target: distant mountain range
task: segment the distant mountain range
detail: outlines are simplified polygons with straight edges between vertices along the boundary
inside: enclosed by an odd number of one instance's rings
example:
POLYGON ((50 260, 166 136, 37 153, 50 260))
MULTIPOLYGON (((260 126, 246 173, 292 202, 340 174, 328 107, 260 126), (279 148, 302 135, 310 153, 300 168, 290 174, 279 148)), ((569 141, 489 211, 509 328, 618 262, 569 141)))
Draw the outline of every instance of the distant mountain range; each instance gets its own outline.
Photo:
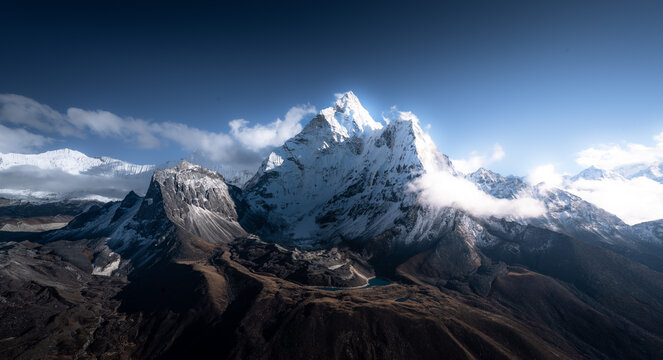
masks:
MULTIPOLYGON (((74 199, 109 201, 121 199, 131 190, 143 195, 147 189, 152 174, 156 168, 165 168, 173 166, 178 162, 170 162, 159 165, 138 165, 107 157, 90 157, 78 151, 66 148, 37 154, 0 153, 0 197, 36 202, 69 200, 74 199)), ((241 185, 253 176, 253 172, 219 164, 195 152, 185 158, 221 173, 227 178, 229 183, 241 185)))
POLYGON ((16 154, 12 153, 0 154, 0 176, 3 180, 0 186, 0 196, 9 198, 36 201, 48 201, 74 199, 93 199, 105 201, 121 198, 129 191, 134 190, 144 193, 155 166, 151 165, 138 165, 107 157, 89 157, 78 151, 67 149, 61 149, 37 154, 16 154))

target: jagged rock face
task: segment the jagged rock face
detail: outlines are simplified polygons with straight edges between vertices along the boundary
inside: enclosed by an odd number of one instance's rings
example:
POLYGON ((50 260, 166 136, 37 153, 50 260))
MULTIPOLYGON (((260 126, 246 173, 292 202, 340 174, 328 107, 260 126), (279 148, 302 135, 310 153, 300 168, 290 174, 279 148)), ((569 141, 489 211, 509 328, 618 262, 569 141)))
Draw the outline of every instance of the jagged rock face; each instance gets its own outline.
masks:
POLYGON ((193 259, 204 258, 212 244, 227 243, 247 234, 237 222, 238 218, 235 201, 229 192, 239 190, 230 188, 224 181, 223 177, 217 173, 183 161, 173 168, 155 171, 147 195, 143 199, 131 191, 122 202, 113 202, 100 206, 95 206, 77 217, 65 228, 44 236, 49 241, 64 239, 103 239, 102 245, 97 246, 96 253, 104 254, 94 266, 111 273, 119 268, 129 270, 151 264, 164 258, 193 259), (117 258, 113 252, 121 255, 122 261, 115 264, 117 258))
POLYGON ((247 235, 239 224, 235 201, 230 194, 229 186, 225 182, 222 176, 217 173, 184 161, 173 168, 155 171, 151 184, 142 206, 137 215, 137 220, 160 218, 156 212, 162 212, 173 224, 210 243, 218 243, 231 241, 238 237, 247 235))
POLYGON ((663 220, 655 220, 634 225, 633 227, 636 232, 641 235, 642 241, 647 241, 658 244, 663 243, 663 220))
POLYGON ((536 219, 531 219, 529 223, 565 233, 569 235, 605 242, 609 244, 624 244, 632 242, 634 234, 629 226, 616 216, 568 192, 557 188, 549 189, 538 188, 534 190, 546 206, 547 211, 543 217, 536 219))
POLYGON ((497 198, 504 199, 513 199, 520 193, 528 189, 528 184, 520 178, 516 177, 504 177, 494 172, 481 168, 466 177, 471 181, 481 190, 497 198))
POLYGON ((313 238, 323 242, 335 240, 371 238, 395 226, 397 220, 406 216, 408 208, 416 204, 416 194, 409 191, 407 184, 430 168, 453 170, 448 158, 437 151, 431 139, 423 132, 414 116, 401 113, 384 126, 371 118, 351 92, 338 99, 334 107, 322 110, 300 133, 271 154, 254 177, 246 186, 246 200, 254 214, 261 214, 267 227, 260 235, 293 240, 302 245, 313 238))

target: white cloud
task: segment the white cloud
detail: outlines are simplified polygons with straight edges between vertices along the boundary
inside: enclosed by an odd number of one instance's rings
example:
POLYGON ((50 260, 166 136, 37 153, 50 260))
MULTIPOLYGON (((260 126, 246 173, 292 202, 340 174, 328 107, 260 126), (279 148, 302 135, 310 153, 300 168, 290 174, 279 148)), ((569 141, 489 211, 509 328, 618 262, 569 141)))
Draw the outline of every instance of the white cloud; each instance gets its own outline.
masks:
POLYGON ((483 155, 479 155, 475 152, 471 153, 469 158, 465 159, 451 159, 455 169, 463 173, 468 174, 473 172, 492 163, 496 162, 504 158, 505 153, 502 147, 499 143, 496 143, 493 148, 493 153, 489 156, 483 155))
POLYGON ((249 149, 256 151, 269 147, 277 146, 282 144, 288 139, 300 132, 302 129, 301 121, 307 116, 316 113, 315 107, 308 105, 306 106, 296 106, 291 108, 286 114, 284 119, 277 119, 273 122, 265 125, 257 124, 251 127, 247 126, 249 122, 243 119, 232 120, 229 124, 231 128, 231 134, 240 142, 249 149))
POLYGON ((0 150, 7 152, 22 152, 36 150, 51 140, 43 134, 81 137, 88 135, 117 139, 132 143, 144 148, 155 148, 166 142, 176 143, 188 151, 198 151, 212 160, 236 164, 244 162, 256 163, 265 155, 264 150, 271 147, 279 146, 302 129, 301 121, 308 115, 315 113, 314 106, 295 106, 288 111, 283 119, 278 119, 266 125, 257 124, 249 128, 246 120, 234 120, 230 122, 230 133, 208 131, 190 127, 184 124, 171 122, 161 123, 130 117, 122 117, 104 110, 88 110, 72 107, 61 113, 30 98, 13 94, 0 94, 0 123, 34 130, 42 134, 34 134, 24 129, 2 127, 0 150))
POLYGON ((653 137, 658 142, 653 146, 649 146, 641 144, 630 143, 623 146, 619 145, 600 145, 596 147, 590 147, 579 152, 575 162, 585 167, 594 166, 598 168, 610 170, 623 166, 645 163, 651 163, 663 160, 663 132, 653 137))
POLYGON ((67 120, 79 129, 88 131, 97 135, 104 137, 112 137, 121 138, 130 142, 135 142, 144 148, 152 148, 157 147, 160 143, 156 136, 150 123, 144 120, 130 117, 120 117, 107 111, 100 110, 92 111, 75 108, 69 108, 67 111, 67 120))
POLYGON ((601 145, 584 149, 577 154, 576 162, 584 167, 592 166, 607 170, 616 170, 616 175, 596 180, 579 179, 575 181, 565 181, 564 189, 614 214, 630 225, 645 221, 663 219, 663 184, 643 176, 629 178, 637 173, 639 169, 644 169, 659 164, 663 159, 663 132, 653 137, 656 143, 652 146, 634 143, 628 143, 624 145, 601 145), (618 175, 623 175, 627 178, 618 175))
POLYGON ((455 176, 445 171, 438 171, 425 174, 411 184, 411 190, 420 192, 420 201, 426 204, 439 207, 456 207, 469 212, 476 216, 489 216, 515 218, 521 218, 536 217, 544 214, 545 210, 544 204, 540 201, 530 197, 524 196, 513 199, 498 199, 480 190, 476 185, 462 177, 455 176))
MULTIPOLYGON (((515 199, 499 199, 492 196, 479 189, 475 184, 461 176, 454 176, 449 171, 439 167, 435 159, 438 150, 435 144, 428 134, 422 132, 418 137, 419 141, 418 148, 423 149, 420 154, 424 156, 424 168, 437 170, 429 170, 410 184, 409 190, 418 193, 419 201, 424 204, 437 207, 456 207, 480 217, 493 216, 503 218, 523 218, 536 217, 545 213, 545 205, 540 201, 524 195, 515 199)), ((502 159, 506 155, 500 144, 495 144, 491 156, 473 156, 474 159, 460 160, 460 167, 458 167, 458 160, 452 160, 455 169, 464 172, 471 172, 485 165, 502 159)), ((385 122, 404 120, 410 120, 418 123, 419 119, 412 113, 398 111, 396 107, 392 107, 388 113, 382 115, 385 122)))
POLYGON ((558 187, 562 185, 563 181, 563 175, 558 173, 555 169, 554 165, 550 164, 546 164, 537 167, 531 171, 527 177, 527 180, 530 184, 535 185, 542 183, 546 186, 553 187, 558 187))
POLYGON ((185 149, 189 151, 198 151, 207 157, 215 161, 231 161, 236 153, 235 143, 229 134, 211 132, 189 127, 186 124, 166 122, 168 123, 156 124, 153 125, 155 132, 164 138, 179 144, 185 149))
POLYGON ((46 105, 41 104, 34 100, 20 95, 12 94, 0 94, 0 123, 16 125, 47 133, 55 133, 65 136, 80 135, 77 129, 67 120, 66 116, 46 105))
MULTIPOLYGON (((152 148, 159 145, 159 139, 154 135, 150 123, 144 120, 127 117, 121 117, 107 111, 99 110, 92 111, 71 107, 65 113, 61 113, 48 106, 26 97, 13 94, 0 94, 0 122, 34 130, 42 133, 54 135, 84 137, 87 133, 103 137, 112 137, 135 143, 144 148, 152 148)), ((11 151, 22 151, 17 148, 11 151)))
POLYGON ((7 127, 3 125, 0 125, 0 153, 13 152, 23 152, 32 151, 51 142, 51 139, 40 135, 29 132, 24 129, 16 129, 7 127))
POLYGON ((592 203, 617 216, 625 222, 632 225, 640 222, 663 219, 663 184, 645 177, 638 177, 633 179, 615 178, 607 178, 599 180, 592 180, 580 179, 574 182, 570 182, 564 189, 592 203))

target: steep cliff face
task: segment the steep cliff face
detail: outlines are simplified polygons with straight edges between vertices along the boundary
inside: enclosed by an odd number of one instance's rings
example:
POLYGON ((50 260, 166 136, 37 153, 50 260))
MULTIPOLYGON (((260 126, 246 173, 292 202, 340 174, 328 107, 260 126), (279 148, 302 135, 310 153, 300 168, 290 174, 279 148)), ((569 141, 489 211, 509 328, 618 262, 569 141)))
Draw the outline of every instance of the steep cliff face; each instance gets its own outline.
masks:
POLYGON ((231 241, 238 237, 247 235, 238 222, 238 217, 235 200, 231 194, 231 187, 227 185, 221 175, 208 169, 184 161, 172 168, 155 171, 150 188, 146 196, 145 205, 138 213, 138 218, 149 211, 149 201, 161 205, 167 218, 176 225, 189 232, 193 235, 211 243, 219 243, 231 241))

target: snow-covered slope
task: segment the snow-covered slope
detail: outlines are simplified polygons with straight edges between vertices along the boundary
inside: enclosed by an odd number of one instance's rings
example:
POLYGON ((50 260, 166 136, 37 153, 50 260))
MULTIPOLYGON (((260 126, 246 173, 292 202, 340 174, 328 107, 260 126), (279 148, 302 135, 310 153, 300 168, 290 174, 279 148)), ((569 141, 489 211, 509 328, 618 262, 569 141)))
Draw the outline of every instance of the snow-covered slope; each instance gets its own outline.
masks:
POLYGON ((0 154, 0 196, 34 201, 74 199, 96 199, 104 201, 120 199, 130 191, 141 193, 146 191, 151 174, 155 167, 151 165, 138 165, 107 157, 89 157, 78 151, 67 149, 61 149, 37 154, 18 154, 12 153, 0 154))
POLYGON ((362 106, 354 94, 350 92, 340 95, 333 106, 322 110, 301 132, 269 155, 256 174, 245 186, 245 197, 255 216, 264 218, 270 230, 264 233, 294 240, 300 243, 309 240, 372 237, 394 226, 397 220, 405 216, 405 208, 416 203, 416 195, 407 190, 409 182, 426 171, 437 169, 454 172, 449 159, 438 151, 429 136, 421 129, 415 116, 409 113, 394 112, 385 124, 375 121, 362 106))
POLYGON ((644 241, 649 241, 655 243, 663 244, 663 220, 658 220, 654 221, 646 222, 634 225, 633 228, 640 236, 644 241))
POLYGON ((110 176, 120 176, 135 175, 145 173, 149 173, 154 170, 154 165, 138 165, 129 163, 108 157, 89 157, 78 151, 65 148, 37 154, 0 153, 0 171, 4 171, 16 166, 32 166, 44 170, 59 170, 73 175, 84 174, 110 176))
POLYGON ((596 181, 594 180, 613 179, 625 179, 620 173, 598 168, 592 166, 569 178, 568 180, 573 181, 577 181, 582 179, 585 180, 589 180, 596 181))
POLYGON ((472 182, 481 190, 499 199, 513 199, 520 193, 529 189, 528 184, 521 178, 512 176, 504 177, 487 169, 481 168, 476 171, 466 176, 466 178, 472 182))
MULTIPOLYGON (((502 176, 484 169, 481 169, 467 177, 474 181, 478 187, 496 197, 512 198, 526 194, 542 202, 546 208, 542 216, 518 220, 522 224, 543 228, 567 235, 585 242, 609 249, 658 270, 663 269, 661 261, 663 257, 663 241, 661 221, 654 221, 630 226, 613 214, 563 189, 542 185, 532 186, 519 178, 502 176)), ((566 181, 623 181, 621 175, 608 171, 591 168, 577 175, 575 180, 566 179, 566 181)), ((479 220, 490 228, 500 227, 500 221, 491 220, 479 220)), ((508 233, 508 228, 500 232, 508 233)))
MULTIPOLYGON (((220 174, 197 165, 184 161, 172 168, 155 171, 150 188, 146 195, 146 202, 161 203, 167 217, 176 225, 188 231, 193 235, 212 243, 226 242, 237 237, 247 235, 239 224, 235 201, 231 194, 231 189, 220 174)), ((137 216, 141 216, 140 210, 137 216)))

